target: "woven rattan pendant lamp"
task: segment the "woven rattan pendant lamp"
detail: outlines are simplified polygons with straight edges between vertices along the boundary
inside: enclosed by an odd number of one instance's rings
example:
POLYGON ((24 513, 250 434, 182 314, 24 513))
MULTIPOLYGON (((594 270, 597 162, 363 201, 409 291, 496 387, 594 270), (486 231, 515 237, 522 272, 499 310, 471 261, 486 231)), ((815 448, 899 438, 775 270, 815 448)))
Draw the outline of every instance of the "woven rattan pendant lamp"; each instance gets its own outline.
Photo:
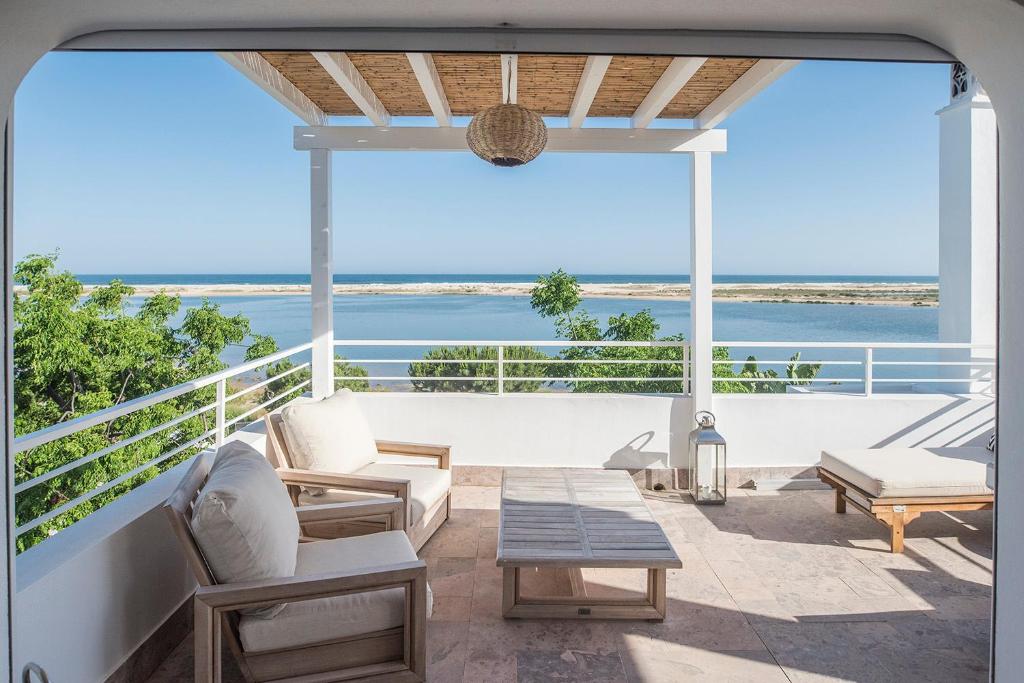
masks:
POLYGON ((466 137, 468 146, 477 156, 494 165, 504 167, 520 166, 536 158, 543 150, 547 143, 547 131, 542 116, 517 104, 507 102, 486 108, 475 115, 468 126, 466 137))

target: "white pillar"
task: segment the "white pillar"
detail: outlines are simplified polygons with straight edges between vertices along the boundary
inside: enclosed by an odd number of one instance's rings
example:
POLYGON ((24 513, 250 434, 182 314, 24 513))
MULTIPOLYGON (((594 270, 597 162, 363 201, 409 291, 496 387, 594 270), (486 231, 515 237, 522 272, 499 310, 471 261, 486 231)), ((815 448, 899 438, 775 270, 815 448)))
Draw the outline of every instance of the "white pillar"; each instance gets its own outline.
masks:
MULTIPOLYGON (((938 112, 940 123, 940 182, 939 341, 992 345, 996 342, 998 193, 996 119, 990 100, 971 73, 958 63, 952 67, 951 104, 938 112)), ((992 389, 987 380, 993 376, 993 369, 948 366, 944 375, 953 378, 975 378, 981 381, 949 383, 946 389, 959 392, 992 389)), ((991 362, 994 358, 994 351, 950 352, 943 357, 960 361, 991 362)))
POLYGON ((310 257, 311 261, 312 351, 312 393, 315 398, 323 398, 332 394, 334 390, 334 369, 333 282, 333 237, 331 195, 331 151, 324 149, 310 150, 311 211, 310 257))
POLYGON ((690 185, 691 190, 690 261, 690 332, 692 375, 691 381, 694 412, 712 409, 712 197, 711 174, 711 152, 695 152, 690 155, 691 161, 690 185))

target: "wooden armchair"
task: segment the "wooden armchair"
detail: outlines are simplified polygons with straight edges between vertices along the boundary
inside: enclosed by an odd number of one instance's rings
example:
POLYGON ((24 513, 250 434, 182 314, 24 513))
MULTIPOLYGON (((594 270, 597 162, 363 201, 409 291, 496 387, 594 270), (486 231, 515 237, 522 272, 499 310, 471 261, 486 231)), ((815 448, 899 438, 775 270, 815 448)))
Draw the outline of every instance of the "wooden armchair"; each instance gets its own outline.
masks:
MULTIPOLYGON (((450 446, 376 440, 378 454, 434 459, 435 468, 413 465, 373 463, 353 473, 323 472, 296 468, 288 451, 283 432, 282 417, 279 409, 265 416, 267 439, 267 458, 278 470, 279 475, 288 487, 294 503, 299 506, 329 502, 341 502, 392 497, 404 500, 404 528, 417 552, 450 516, 451 504, 450 446), (322 495, 312 495, 308 489, 325 489, 322 495)), ((351 522, 303 524, 303 532, 311 536, 344 536, 355 530, 365 533, 374 523, 351 522)))
POLYGON ((366 537, 329 540, 300 538, 298 567, 295 576, 219 585, 194 536, 191 524, 194 503, 209 474, 212 458, 199 456, 163 507, 200 586, 195 595, 195 681, 206 683, 220 680, 222 639, 226 641, 247 681, 299 681, 356 680, 425 681, 426 625, 429 601, 425 562, 417 559, 406 536, 389 531, 404 529, 404 506, 402 501, 385 499, 300 507, 295 510, 300 525, 328 522, 372 522, 389 533, 376 533, 366 537), (394 588, 405 592, 400 625, 343 635, 329 633, 333 611, 372 610, 387 597, 394 606, 394 588), (269 618, 247 617, 239 611, 282 604, 287 603, 285 610, 269 618), (381 565, 345 570, 345 557, 381 557, 381 565), (337 556, 339 569, 325 571, 323 565, 337 556), (331 603, 357 596, 364 605, 331 603), (304 554, 319 560, 302 566, 304 554), (303 604, 318 600, 316 606, 303 611, 303 604), (366 598, 356 594, 371 594, 370 607, 365 607, 366 598), (245 632, 247 618, 251 630, 245 632))

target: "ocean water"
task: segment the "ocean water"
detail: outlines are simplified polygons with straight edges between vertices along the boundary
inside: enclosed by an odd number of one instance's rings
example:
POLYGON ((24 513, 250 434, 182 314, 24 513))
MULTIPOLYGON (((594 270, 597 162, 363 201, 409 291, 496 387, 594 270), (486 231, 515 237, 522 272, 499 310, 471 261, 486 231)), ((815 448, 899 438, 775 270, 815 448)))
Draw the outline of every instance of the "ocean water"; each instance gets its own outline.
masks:
MULTIPOLYGON (((478 341, 555 340, 554 321, 542 318, 531 309, 528 296, 415 296, 371 295, 335 297, 334 305, 336 339, 406 339, 478 341)), ((828 305, 724 302, 714 304, 714 339, 722 341, 754 341, 925 342, 937 340, 938 321, 936 308, 851 305, 828 305)), ((254 332, 272 335, 282 348, 308 342, 311 328, 308 296, 233 296, 212 298, 226 315, 241 313, 249 318, 254 332)), ((659 335, 689 334, 689 303, 676 301, 598 298, 585 300, 581 306, 605 324, 609 316, 649 309, 662 325, 659 335)), ((805 360, 859 360, 864 354, 856 350, 816 350, 790 344, 778 349, 733 348, 732 356, 741 359, 753 354, 763 361, 784 360, 799 350, 805 360)), ((428 348, 355 347, 338 350, 348 358, 417 358, 428 348)), ((860 374, 857 366, 834 366, 823 369, 821 377, 844 378, 860 374)), ((877 368, 875 376, 922 376, 923 368, 877 368)), ((906 351, 876 351, 875 360, 907 360, 906 351)), ((244 347, 231 347, 224 356, 231 365, 242 361, 244 347)), ((373 375, 395 374, 398 366, 367 365, 373 375)), ((201 298, 183 297, 183 308, 201 304, 201 298)), ((926 358, 916 351, 916 359, 926 358)))
MULTIPOLYGON (((78 274, 79 280, 86 284, 104 284, 116 277, 129 284, 142 285, 167 284, 183 285, 226 284, 281 285, 310 284, 309 274, 78 274)), ((485 282, 508 283, 531 282, 537 280, 538 274, 521 273, 517 274, 334 274, 334 284, 474 283, 485 282)), ((936 283, 938 277, 923 275, 848 275, 839 274, 817 275, 716 275, 713 279, 715 283, 728 284, 781 283, 801 282, 815 283, 936 283)), ((676 274, 583 274, 576 276, 581 283, 639 284, 644 283, 689 283, 689 276, 676 274)))

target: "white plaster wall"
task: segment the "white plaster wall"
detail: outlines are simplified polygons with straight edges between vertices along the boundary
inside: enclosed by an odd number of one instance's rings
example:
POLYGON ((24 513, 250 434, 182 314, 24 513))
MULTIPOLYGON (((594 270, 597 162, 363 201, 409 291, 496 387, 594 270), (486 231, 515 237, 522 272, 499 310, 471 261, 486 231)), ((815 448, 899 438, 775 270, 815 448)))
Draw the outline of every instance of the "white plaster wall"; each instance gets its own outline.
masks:
MULTIPOLYGON (((358 396, 378 438, 451 444, 454 465, 491 465, 601 467, 685 467, 686 443, 692 417, 690 398, 667 396, 565 395, 486 395, 411 393, 366 393, 358 396)), ((994 403, 991 399, 935 394, 859 396, 825 395, 715 396, 713 404, 720 430, 728 441, 729 467, 774 467, 811 466, 818 461, 821 448, 932 445, 956 445, 984 439, 994 422, 994 403)))
POLYGON ((875 395, 871 397, 790 395, 776 396, 716 396, 714 405, 721 433, 727 438, 730 467, 771 467, 808 466, 817 464, 822 448, 867 448, 931 446, 952 446, 983 443, 994 426, 994 399, 934 394, 875 395))
POLYGON ((690 398, 666 396, 570 395, 549 394, 495 395, 390 392, 359 394, 359 399, 377 438, 453 445, 452 459, 454 465, 494 465, 580 467, 659 467, 682 466, 686 440, 692 415, 690 398))
MULTIPOLYGON (((32 660, 44 665, 51 682, 105 681, 195 590, 196 583, 161 508, 189 465, 191 459, 143 485, 62 532, 18 556, 16 561, 17 579, 14 615, 20 628, 13 653, 16 672, 32 660)), ((229 438, 242 438, 263 451, 266 439, 258 432, 241 432, 229 438)))

